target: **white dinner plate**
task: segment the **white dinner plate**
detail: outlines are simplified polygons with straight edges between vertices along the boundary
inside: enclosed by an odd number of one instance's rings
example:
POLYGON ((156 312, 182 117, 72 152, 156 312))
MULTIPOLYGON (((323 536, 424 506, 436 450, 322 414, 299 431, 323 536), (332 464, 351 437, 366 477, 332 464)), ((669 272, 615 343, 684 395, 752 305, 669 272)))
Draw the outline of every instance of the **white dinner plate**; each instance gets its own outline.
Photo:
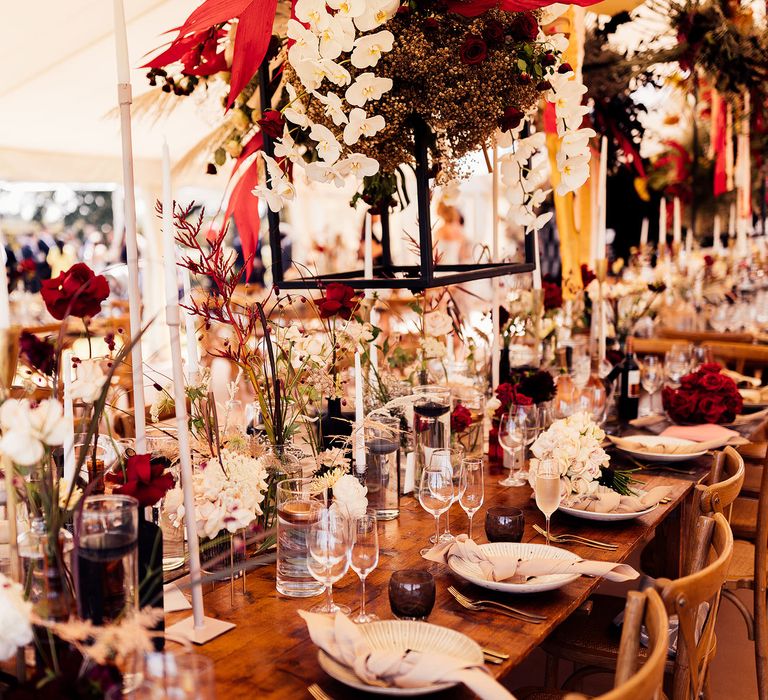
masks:
MULTIPOLYGON (((708 449, 682 454, 667 454, 639 449, 630 449, 614 444, 618 449, 638 459, 651 462, 664 463, 673 463, 680 462, 696 458, 705 455, 708 449)), ((664 443, 675 445, 697 445, 694 441, 671 437, 653 436, 632 437, 631 439, 640 445, 646 445, 650 447, 664 443)))
MULTIPOLYGON (((523 583, 501 582, 491 581, 483 577, 482 572, 478 564, 466 562, 456 557, 451 557, 448 564, 452 571, 462 578, 481 587, 496 591, 523 594, 542 592, 557 589, 578 578, 580 574, 552 574, 534 577, 523 583)), ((516 557, 520 559, 538 559, 542 558, 563 559, 579 559, 577 555, 567 550, 542 544, 498 542, 479 545, 482 550, 492 555, 516 557)))
MULTIPOLYGON (((610 522, 631 520, 651 512, 659 505, 655 505, 641 511, 634 512, 612 513, 599 513, 572 508, 560 504, 558 511, 577 518, 595 521, 610 522)), ((643 495, 647 492, 641 489, 635 489, 639 495, 643 495)))
MULTIPOLYGON (((378 649, 402 652, 409 650, 437 653, 455 657, 465 661, 469 664, 484 665, 484 657, 481 647, 466 635, 451 629, 423 622, 399 620, 383 620, 360 625, 359 628, 369 645, 374 649, 378 649)), ((457 685, 457 683, 440 683, 422 687, 410 688, 400 688, 392 686, 376 686, 367 684, 356 675, 353 670, 322 651, 318 649, 318 660, 322 669, 332 677, 343 684, 361 691, 384 695, 401 696, 416 696, 434 693, 457 685)))

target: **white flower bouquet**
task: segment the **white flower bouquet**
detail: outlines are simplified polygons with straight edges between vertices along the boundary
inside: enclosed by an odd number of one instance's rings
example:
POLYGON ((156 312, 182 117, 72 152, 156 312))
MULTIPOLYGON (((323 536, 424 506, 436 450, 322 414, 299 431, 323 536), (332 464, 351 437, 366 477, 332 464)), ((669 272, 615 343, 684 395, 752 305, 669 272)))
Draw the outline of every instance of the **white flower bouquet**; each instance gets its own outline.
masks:
POLYGON ((537 470, 542 461, 547 460, 557 463, 561 482, 561 494, 565 502, 596 494, 604 469, 608 467, 610 457, 601 446, 605 434, 587 412, 580 412, 566 418, 554 421, 550 427, 540 435, 532 445, 531 449, 533 456, 530 461, 529 472, 529 483, 535 488, 537 470))

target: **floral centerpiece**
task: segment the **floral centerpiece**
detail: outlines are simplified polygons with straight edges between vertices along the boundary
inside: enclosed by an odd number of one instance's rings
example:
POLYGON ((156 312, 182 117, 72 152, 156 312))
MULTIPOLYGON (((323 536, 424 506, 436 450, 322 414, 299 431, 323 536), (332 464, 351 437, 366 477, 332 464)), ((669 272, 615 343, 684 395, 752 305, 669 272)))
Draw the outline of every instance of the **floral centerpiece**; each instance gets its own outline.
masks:
POLYGON ((595 422, 587 412, 580 412, 563 419, 557 420, 534 441, 531 447, 532 457, 529 463, 529 482, 535 490, 537 469, 542 461, 552 461, 557 465, 560 475, 561 495, 566 503, 575 501, 596 494, 600 486, 606 486, 621 494, 632 495, 631 485, 633 481, 630 471, 617 471, 609 468, 610 457, 601 446, 606 434, 595 422))
POLYGON ((662 392, 663 405, 670 418, 677 423, 699 424, 704 423, 725 424, 733 422, 743 407, 743 400, 736 384, 732 379, 721 373, 722 367, 716 363, 705 363, 696 371, 682 377, 680 388, 665 387, 662 392))

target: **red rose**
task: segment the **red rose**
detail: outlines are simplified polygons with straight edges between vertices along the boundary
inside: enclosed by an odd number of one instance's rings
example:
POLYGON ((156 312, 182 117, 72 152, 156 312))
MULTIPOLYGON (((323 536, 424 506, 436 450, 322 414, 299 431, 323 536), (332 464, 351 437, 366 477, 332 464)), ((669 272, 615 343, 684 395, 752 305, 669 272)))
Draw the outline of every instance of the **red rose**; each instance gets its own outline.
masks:
POLYGON ((505 31, 503 25, 495 19, 489 19, 482 31, 482 35, 488 45, 495 46, 504 42, 505 31))
POLYGON ((515 15, 509 27, 508 32, 514 40, 532 42, 537 38, 539 30, 539 24, 531 12, 523 12, 515 15))
POLYGON ((551 52, 547 52, 541 59, 541 64, 546 67, 553 66, 557 61, 556 56, 551 52))
POLYGON ((483 62, 487 56, 487 45, 484 39, 479 35, 472 33, 468 33, 465 37, 462 45, 460 49, 460 58, 463 63, 469 65, 476 65, 483 62))
POLYGON ((548 281, 543 281, 544 301, 544 307, 546 311, 561 308, 563 302, 562 291, 559 285, 548 281))
POLYGON ((285 120, 279 111, 275 110, 268 110, 263 113, 262 119, 257 121, 263 133, 272 138, 275 139, 282 137, 285 124, 285 120))
POLYGON ((156 504, 174 486, 175 480, 173 476, 165 470, 169 465, 168 459, 162 457, 152 458, 150 454, 134 454, 125 461, 124 470, 113 474, 107 475, 106 480, 121 484, 114 489, 115 493, 131 496, 137 499, 141 507, 147 507, 156 504))
POLYGON ((463 404, 457 404, 451 414, 450 424, 452 432, 459 433, 466 431, 472 423, 472 416, 470 411, 463 404))
POLYGON ((565 62, 567 63, 562 63, 558 68, 558 73, 561 74, 566 74, 573 71, 572 67, 569 63, 565 62))
POLYGON ((337 315, 345 319, 349 319, 360 301, 355 290, 348 286, 340 283, 333 282, 326 287, 325 296, 316 302, 321 318, 329 318, 337 315))
POLYGON ((701 365, 698 369, 699 372, 715 373, 718 374, 722 371, 722 367, 719 363, 711 362, 709 363, 705 363, 701 365))
POLYGON ((58 320, 62 320, 69 315, 81 318, 92 317, 98 314, 101 309, 101 303, 111 294, 106 278, 102 275, 95 275, 91 269, 84 263, 77 263, 54 279, 43 280, 41 284, 41 294, 48 310, 51 315, 58 320))
POLYGON ((704 395, 699 399, 698 406, 698 413, 705 423, 718 423, 726 410, 719 398, 711 395, 704 395))
POLYGON ((585 264, 582 264, 580 268, 582 284, 585 289, 596 277, 595 273, 585 264))
POLYGON ((698 379, 698 384, 704 391, 717 392, 727 388, 727 381, 732 381, 723 375, 707 372, 702 372, 698 379))
POLYGON ((439 28, 439 24, 438 20, 434 17, 428 17, 423 21, 422 26, 425 31, 430 32, 437 30, 439 28))
POLYGON ((510 106, 505 109, 503 114, 498 121, 499 128, 504 132, 516 129, 522 121, 525 115, 521 110, 514 106, 510 106))
POLYGON ((48 338, 42 339, 26 331, 22 331, 19 341, 19 353, 21 358, 32 368, 48 376, 52 376, 55 365, 55 350, 53 345, 48 338))
POLYGON ((518 406, 533 406, 533 400, 532 398, 520 393, 516 393, 516 397, 515 404, 518 406))

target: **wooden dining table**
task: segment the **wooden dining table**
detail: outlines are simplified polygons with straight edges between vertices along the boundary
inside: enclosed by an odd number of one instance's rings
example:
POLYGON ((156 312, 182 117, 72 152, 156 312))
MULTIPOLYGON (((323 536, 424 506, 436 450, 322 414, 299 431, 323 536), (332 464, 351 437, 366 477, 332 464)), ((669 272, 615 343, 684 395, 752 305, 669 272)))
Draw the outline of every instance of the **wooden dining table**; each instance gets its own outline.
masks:
MULTIPOLYGON (((460 631, 484 647, 506 653, 509 657, 503 664, 486 666, 492 675, 500 680, 525 659, 561 621, 578 609, 603 581, 583 576, 557 590, 529 595, 503 595, 474 586, 451 573, 447 566, 427 562, 419 553, 435 530, 434 520, 411 495, 401 497, 399 518, 379 523, 380 559, 378 567, 369 575, 366 585, 367 609, 383 619, 393 619, 388 598, 388 582, 393 571, 411 568, 434 568, 437 592, 436 602, 427 622, 460 631), (547 618, 544 623, 532 624, 491 612, 474 612, 461 607, 447 590, 452 585, 471 597, 492 598, 547 618)), ((228 581, 206 586, 205 609, 207 615, 234 623, 237 627, 197 649, 215 662, 217 696, 220 700, 309 697, 307 687, 316 682, 333 698, 358 698, 366 695, 336 682, 320 669, 317 650, 298 611, 310 609, 319 599, 286 598, 275 590, 275 568, 273 563, 248 571, 244 588, 238 580, 233 594, 228 581)), ((594 522, 555 513, 552 520, 553 533, 566 532, 619 545, 614 552, 579 546, 566 547, 583 558, 620 562, 628 561, 663 529, 663 537, 656 538, 671 575, 677 570, 682 550, 682 527, 691 489, 708 473, 710 458, 700 458, 685 464, 685 472, 649 471, 639 476, 649 487, 665 485, 670 487, 669 501, 637 519, 620 522, 594 522)), ((534 524, 544 526, 544 516, 537 510, 530 487, 503 487, 498 484, 503 475, 486 470, 484 507, 475 515, 474 536, 478 543, 486 542, 483 525, 486 508, 499 505, 522 508, 526 519, 523 542, 544 542, 533 528, 534 524)), ((351 570, 333 589, 334 599, 355 611, 359 605, 360 588, 357 576, 351 570)), ((454 534, 466 532, 467 519, 457 505, 451 510, 450 527, 454 534)), ((465 688, 457 687, 434 696, 438 698, 467 698, 473 696, 465 688)), ((189 611, 167 615, 167 626, 189 615, 189 611)))

